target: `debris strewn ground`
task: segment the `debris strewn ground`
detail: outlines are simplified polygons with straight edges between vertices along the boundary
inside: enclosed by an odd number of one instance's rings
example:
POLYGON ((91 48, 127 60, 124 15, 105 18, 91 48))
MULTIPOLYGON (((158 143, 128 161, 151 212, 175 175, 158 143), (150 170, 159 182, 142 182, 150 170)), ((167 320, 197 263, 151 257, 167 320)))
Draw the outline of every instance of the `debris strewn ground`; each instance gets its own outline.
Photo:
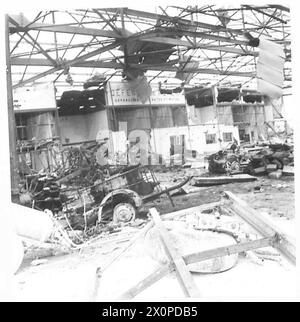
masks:
MULTIPOLYGON (((94 235, 90 242, 86 240, 84 246, 74 250, 66 255, 51 249, 39 251, 58 256, 33 256, 34 250, 39 254, 33 245, 27 249, 26 258, 15 276, 15 292, 17 300, 36 300, 40 301, 49 300, 91 300, 94 289, 97 267, 105 268, 101 276, 96 300, 111 299, 116 299, 124 292, 158 268, 160 264, 153 252, 146 237, 142 236, 121 256, 113 260, 115 256, 138 234, 148 221, 145 213, 137 216, 135 221, 123 226, 112 226, 104 231, 98 231, 98 235, 94 235), (44 287, 40 288, 42 282, 44 287)), ((273 249, 267 248, 251 252, 246 256, 239 255, 237 264, 232 261, 233 268, 222 273, 212 274, 194 273, 193 276, 202 296, 209 298, 243 298, 248 297, 263 298, 294 297, 294 268, 288 263, 273 249)), ((220 201, 224 190, 230 191, 249 203, 255 209, 267 215, 291 236, 295 236, 294 195, 294 177, 284 176, 279 179, 271 179, 267 176, 259 176, 256 181, 251 182, 233 183, 209 187, 196 187, 188 184, 183 187, 185 194, 179 193, 172 196, 175 207, 171 205, 170 199, 165 195, 147 204, 147 208, 155 207, 161 215, 187 208, 220 201)), ((174 273, 167 276, 137 295, 136 299, 178 299, 184 296, 176 280, 174 273)), ((162 187, 168 187, 187 176, 200 176, 206 173, 205 169, 179 169, 163 172, 159 171, 155 173, 162 187)), ((253 231, 245 226, 235 222, 230 214, 223 214, 223 222, 222 227, 234 231, 243 231, 244 235, 252 236, 253 231)), ((198 227, 208 229, 215 226, 219 215, 209 210, 202 213, 201 220, 197 221, 198 227)), ((193 222, 192 216, 186 224, 191 226, 193 222)), ((191 252, 195 251, 195 247, 191 245, 191 252)))

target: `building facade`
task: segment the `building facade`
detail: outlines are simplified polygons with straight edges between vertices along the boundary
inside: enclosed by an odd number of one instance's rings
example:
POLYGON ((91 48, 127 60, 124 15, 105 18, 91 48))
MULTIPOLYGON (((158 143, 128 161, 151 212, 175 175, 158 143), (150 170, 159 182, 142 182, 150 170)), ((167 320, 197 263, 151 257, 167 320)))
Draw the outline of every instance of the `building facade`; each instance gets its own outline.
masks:
POLYGON ((234 139, 238 142, 254 142, 264 139, 267 135, 266 122, 272 122, 274 118, 274 112, 271 103, 267 104, 253 100, 250 102, 244 101, 243 96, 239 95, 237 100, 227 88, 226 96, 221 90, 214 100, 211 96, 211 89, 205 89, 194 99, 182 89, 172 93, 164 93, 158 84, 151 84, 152 92, 148 100, 142 103, 135 89, 127 82, 108 82, 105 87, 89 90, 64 92, 56 107, 51 100, 51 109, 37 109, 33 110, 23 103, 27 110, 18 111, 17 121, 25 123, 26 130, 20 127, 19 139, 29 140, 59 138, 62 146, 75 146, 93 141, 99 142, 101 147, 97 153, 97 159, 100 164, 134 164, 138 163, 150 165, 181 165, 195 161, 203 163, 206 156, 219 150, 228 147, 234 139))

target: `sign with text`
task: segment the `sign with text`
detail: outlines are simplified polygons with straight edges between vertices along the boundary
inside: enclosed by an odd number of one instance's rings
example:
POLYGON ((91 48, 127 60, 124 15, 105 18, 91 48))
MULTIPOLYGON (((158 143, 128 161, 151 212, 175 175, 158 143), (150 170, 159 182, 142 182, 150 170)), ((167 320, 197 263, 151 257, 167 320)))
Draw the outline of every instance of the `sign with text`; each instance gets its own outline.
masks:
POLYGON ((56 101, 54 85, 53 83, 45 83, 41 84, 36 84, 30 87, 19 87, 13 90, 13 103, 15 111, 20 111, 24 112, 29 111, 35 111, 43 110, 56 109, 56 101))
POLYGON ((154 105, 185 105, 185 99, 184 92, 179 93, 167 94, 162 94, 160 93, 158 84, 151 84, 152 89, 152 93, 149 100, 143 104, 139 99, 136 92, 130 86, 129 82, 109 82, 106 87, 107 105, 112 106, 128 106, 145 105, 149 104, 154 105))

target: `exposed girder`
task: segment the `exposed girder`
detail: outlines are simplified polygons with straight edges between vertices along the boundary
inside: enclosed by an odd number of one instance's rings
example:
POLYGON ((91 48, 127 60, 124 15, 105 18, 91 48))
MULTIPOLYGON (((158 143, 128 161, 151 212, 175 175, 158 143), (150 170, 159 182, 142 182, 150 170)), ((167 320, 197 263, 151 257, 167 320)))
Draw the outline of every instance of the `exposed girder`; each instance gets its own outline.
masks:
MULTIPOLYGON (((96 61, 88 60, 86 61, 78 61, 71 64, 74 67, 101 68, 118 69, 124 68, 123 64, 110 61, 96 61)), ((183 73, 193 73, 214 74, 239 76, 244 77, 251 77, 255 76, 255 73, 246 72, 230 71, 220 71, 215 69, 195 68, 185 68, 183 73)), ((176 72, 181 70, 180 68, 167 63, 165 64, 154 65, 144 64, 130 64, 130 67, 135 68, 142 69, 140 70, 171 71, 176 72)), ((32 59, 16 58, 12 60, 13 64, 17 66, 51 66, 50 62, 45 59, 32 59)), ((68 62, 65 63, 68 64, 68 62)))
POLYGON ((14 87, 30 83, 43 77, 73 67, 70 71, 76 75, 76 68, 88 68, 92 74, 96 69, 107 70, 108 74, 130 68, 136 68, 146 71, 169 72, 177 72, 182 65, 182 55, 191 60, 199 62, 198 68, 183 70, 204 82, 203 75, 214 75, 239 76, 251 78, 255 76, 255 67, 258 51, 249 46, 244 34, 248 30, 255 37, 263 36, 283 45, 286 56, 287 65, 284 70, 289 70, 291 57, 290 42, 289 9, 278 5, 250 6, 245 5, 238 8, 218 8, 214 5, 209 5, 201 8, 195 7, 180 8, 170 7, 163 8, 159 7, 161 14, 126 8, 105 8, 39 12, 33 20, 21 19, 13 15, 10 18, 10 38, 14 40, 15 45, 11 53, 12 73, 19 76, 22 66, 25 66, 21 83, 14 78, 14 87), (148 56, 170 56, 164 62, 145 64, 144 60, 149 61, 148 56), (33 66, 50 67, 50 69, 42 72, 38 71, 33 66), (129 52, 126 48, 127 44, 140 48, 129 52), (228 13, 229 20, 222 20, 222 13, 228 13), (42 36, 36 40, 37 32, 42 36))

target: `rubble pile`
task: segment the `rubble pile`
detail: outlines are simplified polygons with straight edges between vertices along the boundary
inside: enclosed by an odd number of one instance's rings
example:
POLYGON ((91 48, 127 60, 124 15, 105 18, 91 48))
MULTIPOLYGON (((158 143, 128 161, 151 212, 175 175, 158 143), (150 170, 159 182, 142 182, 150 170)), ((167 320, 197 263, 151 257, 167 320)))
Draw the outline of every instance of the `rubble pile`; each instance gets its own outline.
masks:
MULTIPOLYGON (((174 242, 183 252, 186 248, 186 253, 192 253, 192 250, 199 251, 201 247, 199 243, 202 238, 202 249, 217 247, 219 242, 221 244, 229 244, 250 242, 259 238, 259 234, 251 230, 246 223, 235 216, 225 202, 219 205, 213 206, 207 209, 200 211, 196 209, 188 211, 189 209, 179 217, 169 218, 166 214, 166 225, 172 233, 174 242)), ((222 272, 234 267, 238 261, 238 256, 236 254, 229 256, 221 257, 197 263, 189 266, 192 272, 222 272)), ((265 260, 281 262, 281 258, 279 253, 271 247, 266 247, 263 250, 259 249, 239 254, 246 257, 257 264, 261 264, 265 260)), ((151 255, 153 255, 154 250, 150 250, 151 255)), ((159 256, 163 256, 161 252, 159 256)), ((158 254, 154 254, 158 258, 158 254)))
POLYGON ((288 144, 269 144, 267 145, 261 145, 245 146, 233 152, 232 150, 221 150, 209 156, 208 161, 209 165, 208 169, 210 173, 219 174, 225 174, 223 173, 231 174, 244 173, 254 175, 260 175, 269 174, 270 178, 279 178, 284 168, 294 166, 293 146, 288 144))
MULTIPOLYGON (((144 204, 166 194, 174 208, 172 197, 184 194, 188 200, 190 191, 181 187, 189 182, 194 187, 203 187, 236 182, 244 183, 259 180, 255 175, 267 173, 271 179, 284 174, 291 175, 293 168, 293 146, 286 144, 272 144, 237 147, 233 150, 223 150, 209 156, 209 173, 237 174, 235 176, 199 177, 198 169, 173 169, 166 174, 163 167, 158 177, 165 177, 165 187, 161 187, 152 169, 141 165, 130 166, 100 166, 97 161, 97 142, 68 148, 63 151, 64 162, 52 171, 43 170, 38 173, 31 173, 24 175, 24 183, 20 190, 20 203, 31 208, 51 213, 50 217, 53 222, 53 231, 47 241, 34 243, 27 240, 23 241, 25 252, 25 260, 31 261, 31 265, 41 265, 46 262, 45 258, 96 248, 105 255, 110 253, 133 241, 146 226, 144 245, 148 255, 160 265, 164 266, 167 260, 164 250, 165 245, 160 244, 160 235, 165 233, 147 227, 152 224, 151 215, 157 227, 162 226, 144 204)), ((222 203, 202 211, 194 211, 190 209, 179 210, 183 215, 174 217, 175 212, 161 216, 169 234, 170 244, 187 262, 188 271, 195 273, 213 273, 224 272, 236 266, 242 255, 260 266, 266 260, 281 263, 281 258, 278 252, 271 247, 264 247, 272 244, 274 236, 269 236, 263 241, 258 234, 251 233, 242 221, 237 219, 228 207, 222 203), (222 250, 224 243, 232 253, 216 257, 210 249, 222 250), (209 253, 208 259, 194 262, 188 257, 193 253, 203 255, 209 253), (250 244, 251 250, 244 251, 250 244), (256 245, 263 249, 257 250, 256 245)))

